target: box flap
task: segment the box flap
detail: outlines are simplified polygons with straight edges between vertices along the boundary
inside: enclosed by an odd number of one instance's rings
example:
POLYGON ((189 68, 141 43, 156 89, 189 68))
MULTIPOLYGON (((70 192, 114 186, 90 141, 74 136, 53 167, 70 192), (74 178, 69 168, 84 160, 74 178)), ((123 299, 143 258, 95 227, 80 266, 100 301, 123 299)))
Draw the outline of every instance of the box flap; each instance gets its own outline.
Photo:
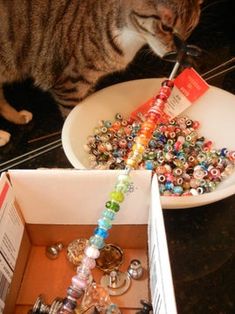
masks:
MULTIPOLYGON (((102 211, 105 207, 105 203, 109 200, 109 194, 114 188, 118 174, 122 173, 122 171, 108 170, 84 170, 52 169, 42 169, 38 170, 10 170, 9 173, 16 197, 17 201, 21 208, 26 223, 37 224, 96 224, 99 217, 102 211)), ((151 186, 151 171, 139 170, 130 172, 134 183, 134 191, 127 195, 115 220, 114 224, 147 224, 148 218, 150 188, 151 186)))
POLYGON ((10 183, 7 178, 6 174, 3 174, 0 179, 0 311, 1 313, 5 305, 5 300, 7 296, 8 291, 13 275, 23 234, 24 228, 24 223, 22 219, 21 215, 15 205, 15 199, 10 183))
POLYGON ((150 276, 150 287, 153 309, 153 313, 168 314, 177 314, 172 277, 166 236, 162 210, 160 202, 160 195, 159 193, 157 176, 155 174, 152 181, 151 200, 151 204, 149 213, 148 236, 149 254, 150 276))

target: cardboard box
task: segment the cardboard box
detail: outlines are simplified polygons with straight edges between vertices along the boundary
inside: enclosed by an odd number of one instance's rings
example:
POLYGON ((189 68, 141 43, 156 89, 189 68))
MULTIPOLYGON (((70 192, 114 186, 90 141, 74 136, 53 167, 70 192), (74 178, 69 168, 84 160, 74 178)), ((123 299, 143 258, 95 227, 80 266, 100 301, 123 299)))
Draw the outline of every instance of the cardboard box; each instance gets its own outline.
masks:
MULTIPOLYGON (((64 297, 67 289, 75 272, 73 265, 66 259, 66 246, 76 238, 89 238, 92 234, 106 202, 109 198, 109 194, 114 188, 119 171, 68 170, 56 169, 54 170, 13 170, 2 174, 0 182, 0 313, 9 314, 25 314, 31 308, 39 294, 43 294, 49 305, 55 297, 64 297), (62 242, 65 247, 56 260, 48 259, 45 253, 45 247, 58 242, 62 242)), ((141 170, 130 173, 134 183, 133 192, 128 193, 115 220, 106 243, 112 243, 121 247, 124 252, 124 261, 120 268, 121 271, 126 271, 131 260, 136 258, 140 260, 144 268, 144 277, 140 280, 131 280, 131 285, 127 292, 120 296, 111 297, 112 301, 120 307, 122 313, 136 313, 141 306, 140 299, 152 300, 154 313, 165 313, 172 314, 176 313, 176 308, 165 232, 156 176, 151 178, 151 172, 141 170)), ((95 279, 98 283, 103 274, 101 270, 95 269, 93 273, 95 279)))

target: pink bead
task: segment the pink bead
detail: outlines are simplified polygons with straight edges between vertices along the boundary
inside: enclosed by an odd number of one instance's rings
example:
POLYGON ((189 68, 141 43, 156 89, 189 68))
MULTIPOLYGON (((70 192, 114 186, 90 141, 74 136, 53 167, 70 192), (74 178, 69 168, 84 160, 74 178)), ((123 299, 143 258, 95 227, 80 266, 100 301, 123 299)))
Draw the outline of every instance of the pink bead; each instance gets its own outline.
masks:
POLYGON ((90 269, 91 269, 95 268, 96 264, 95 260, 92 258, 90 258, 86 256, 84 256, 82 260, 82 265, 83 263, 84 267, 86 267, 90 269))
POLYGON ((209 172, 211 178, 216 178, 220 177, 220 170, 216 168, 212 168, 209 172))
POLYGON ((181 136, 178 136, 177 141, 181 143, 182 144, 186 143, 185 142, 185 137, 181 136))
POLYGON ((201 124, 197 121, 194 121, 193 123, 193 127, 194 129, 198 129, 200 125, 201 124))
POLYGON ((87 257, 94 259, 97 259, 99 257, 100 253, 98 249, 94 247, 90 246, 87 246, 85 249, 85 253, 87 257))
POLYGON ((171 174, 166 174, 167 181, 173 182, 174 180, 174 176, 171 174))
POLYGON ((85 267, 83 264, 77 268, 77 275, 80 279, 85 280, 87 280, 89 278, 91 271, 90 273, 90 268, 85 267))
POLYGON ((164 133, 167 129, 167 126, 163 125, 162 125, 160 126, 159 127, 159 131, 164 133))
POLYGON ((77 276, 73 276, 72 279, 72 285, 76 287, 76 289, 85 289, 87 286, 87 281, 85 280, 83 280, 76 275, 77 276))
POLYGON ((181 149, 182 145, 183 144, 179 141, 177 141, 176 143, 175 141, 174 148, 177 152, 178 151, 181 149))
POLYGON ((204 143, 203 148, 206 149, 204 148, 210 149, 213 143, 211 142, 213 141, 208 141, 204 143))

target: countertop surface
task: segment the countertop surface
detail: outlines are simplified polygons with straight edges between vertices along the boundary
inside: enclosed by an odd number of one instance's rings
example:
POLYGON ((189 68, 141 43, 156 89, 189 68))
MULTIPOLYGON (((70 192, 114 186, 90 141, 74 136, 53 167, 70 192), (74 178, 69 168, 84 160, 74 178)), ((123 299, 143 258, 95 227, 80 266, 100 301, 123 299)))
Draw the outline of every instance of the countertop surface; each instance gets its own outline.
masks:
MULTIPOLYGON (((170 256, 178 313, 183 314, 193 313, 198 314, 229 314, 235 313, 235 258, 234 254, 235 244, 235 195, 213 204, 196 208, 164 211, 164 216, 170 256)), ((30 141, 36 138, 56 132, 60 132, 63 125, 63 119, 59 110, 50 95, 35 88, 30 80, 22 83, 16 83, 5 87, 5 93, 10 102, 17 108, 24 108, 33 112, 34 120, 25 126, 19 126, 13 125, 0 118, 0 128, 9 131, 12 135, 10 143, 0 149, 0 163, 61 138, 59 133, 46 140, 30 141)), ((222 1, 204 1, 204 7, 199 25, 189 39, 189 43, 199 46, 203 51, 202 56, 195 61, 194 67, 201 74, 235 56, 235 0, 224 0, 222 1)), ((122 73, 115 73, 103 79, 97 86, 97 90, 116 83, 136 79, 168 76, 172 68, 172 64, 162 61, 149 52, 146 46, 138 54, 132 64, 122 73)), ((20 169, 53 168, 72 168, 60 146, 42 155, 18 165, 11 167, 20 169)), ((235 72, 231 72, 209 81, 209 83, 235 94, 235 72)), ((6 166, 0 165, 1 170, 6 166)))

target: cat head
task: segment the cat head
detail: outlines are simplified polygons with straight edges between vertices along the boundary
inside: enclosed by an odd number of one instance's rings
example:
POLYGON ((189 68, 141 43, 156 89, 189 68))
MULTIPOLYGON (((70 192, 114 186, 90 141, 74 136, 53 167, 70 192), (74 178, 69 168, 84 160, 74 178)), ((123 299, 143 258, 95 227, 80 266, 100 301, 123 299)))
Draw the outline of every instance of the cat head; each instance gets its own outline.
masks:
POLYGON ((198 23, 200 15, 200 5, 203 0, 124 0, 126 3, 131 2, 127 16, 128 22, 128 26, 133 31, 138 33, 157 55, 162 56, 167 52, 174 50, 173 37, 173 33, 179 34, 181 38, 186 39, 198 23))

